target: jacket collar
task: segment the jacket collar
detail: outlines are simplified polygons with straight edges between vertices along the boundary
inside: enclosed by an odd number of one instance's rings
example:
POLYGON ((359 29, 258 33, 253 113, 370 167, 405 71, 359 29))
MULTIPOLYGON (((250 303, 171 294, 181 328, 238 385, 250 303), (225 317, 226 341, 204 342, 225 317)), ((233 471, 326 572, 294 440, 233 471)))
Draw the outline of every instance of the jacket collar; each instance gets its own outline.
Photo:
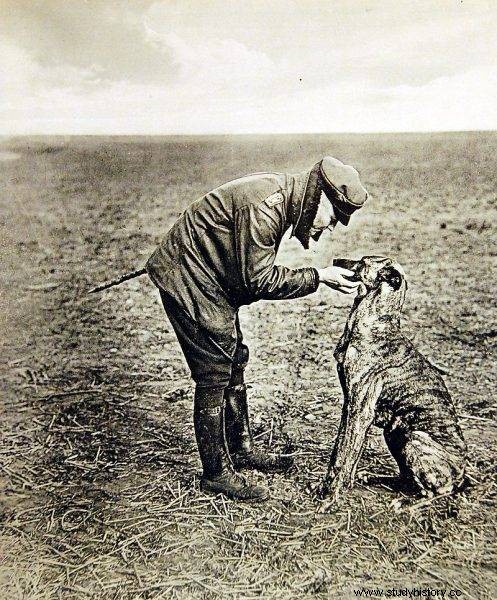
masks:
POLYGON ((319 184, 319 162, 309 171, 297 174, 293 176, 293 191, 291 195, 289 210, 289 219, 292 226, 291 237, 295 236, 306 250, 309 246, 310 230, 318 209, 321 192, 321 188, 319 184))

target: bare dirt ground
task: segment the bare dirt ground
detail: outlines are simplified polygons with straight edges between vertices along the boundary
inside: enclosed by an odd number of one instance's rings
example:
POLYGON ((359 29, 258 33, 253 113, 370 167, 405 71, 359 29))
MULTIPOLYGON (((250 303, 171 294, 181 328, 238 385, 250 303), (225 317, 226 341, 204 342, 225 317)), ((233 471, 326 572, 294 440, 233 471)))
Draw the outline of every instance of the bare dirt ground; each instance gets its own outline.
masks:
MULTIPOLYGON (((495 387, 497 379, 495 278, 497 185, 497 133, 466 134, 200 138, 28 138, 4 140, 0 146, 2 285, 2 380, 0 468, 0 598, 208 598, 220 595, 243 598, 357 597, 353 590, 423 588, 458 590, 461 598, 493 598, 496 594, 496 458, 495 387), (281 247, 282 264, 323 266, 334 256, 391 255, 404 265, 409 282, 404 325, 418 347, 441 369, 458 406, 470 453, 470 484, 459 496, 424 503, 383 486, 361 483, 331 512, 322 515, 307 488, 323 476, 342 407, 332 354, 352 301, 326 289, 299 301, 264 302, 242 309, 242 323, 252 352, 248 372, 253 420, 259 443, 294 452, 298 469, 286 476, 249 475, 271 487, 272 500, 263 505, 242 505, 200 494, 197 483, 199 468, 192 428, 192 389, 187 370, 152 283, 143 277, 98 295, 84 295, 91 285, 142 265, 183 207, 207 190, 237 176, 267 169, 296 171, 307 168, 326 153, 356 165, 374 198, 348 229, 340 228, 307 254, 291 239, 281 247)), ((365 474, 395 474, 396 470, 376 429, 359 466, 365 474)))

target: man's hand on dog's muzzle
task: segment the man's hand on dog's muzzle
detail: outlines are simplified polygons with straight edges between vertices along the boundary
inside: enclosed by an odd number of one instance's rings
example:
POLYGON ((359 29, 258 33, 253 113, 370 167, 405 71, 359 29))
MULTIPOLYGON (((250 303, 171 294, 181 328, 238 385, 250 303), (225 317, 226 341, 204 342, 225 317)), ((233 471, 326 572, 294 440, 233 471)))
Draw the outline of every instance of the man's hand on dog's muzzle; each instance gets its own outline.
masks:
POLYGON ((347 294, 355 293, 360 283, 356 278, 354 271, 337 266, 331 266, 322 269, 318 269, 319 279, 320 283, 323 283, 329 287, 342 293, 347 294))

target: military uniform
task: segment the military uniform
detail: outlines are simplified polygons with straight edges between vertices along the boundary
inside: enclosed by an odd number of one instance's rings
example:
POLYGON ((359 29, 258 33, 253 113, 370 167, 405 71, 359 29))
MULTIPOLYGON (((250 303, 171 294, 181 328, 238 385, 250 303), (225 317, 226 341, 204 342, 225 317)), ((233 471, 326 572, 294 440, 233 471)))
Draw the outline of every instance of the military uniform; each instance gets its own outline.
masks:
POLYGON ((291 463, 288 459, 268 457, 254 449, 249 423, 243 372, 248 359, 248 349, 243 340, 238 319, 238 309, 259 300, 278 300, 298 298, 315 292, 319 285, 318 271, 313 268, 292 269, 274 264, 283 235, 289 230, 307 249, 311 226, 316 215, 322 191, 329 197, 340 220, 346 224, 351 213, 363 204, 355 205, 339 191, 326 175, 350 177, 351 168, 329 157, 302 174, 289 174, 270 172, 253 174, 221 185, 190 205, 179 218, 147 263, 147 271, 160 292, 163 305, 177 336, 196 385, 194 408, 195 431, 204 470, 201 483, 207 491, 222 492, 234 498, 261 499, 267 496, 265 490, 240 483, 232 469, 233 465, 276 471, 286 470, 291 463))
POLYGON ((222 185, 189 206, 174 225, 147 263, 148 274, 161 291, 164 306, 178 337, 195 382, 200 385, 210 386, 228 385, 233 359, 241 340, 237 313, 240 306, 250 304, 258 300, 273 300, 297 298, 316 291, 319 283, 317 271, 313 268, 292 269, 274 264, 279 245, 286 231, 291 228, 294 235, 305 201, 311 199, 317 186, 309 172, 296 175, 269 173, 254 174, 222 185))

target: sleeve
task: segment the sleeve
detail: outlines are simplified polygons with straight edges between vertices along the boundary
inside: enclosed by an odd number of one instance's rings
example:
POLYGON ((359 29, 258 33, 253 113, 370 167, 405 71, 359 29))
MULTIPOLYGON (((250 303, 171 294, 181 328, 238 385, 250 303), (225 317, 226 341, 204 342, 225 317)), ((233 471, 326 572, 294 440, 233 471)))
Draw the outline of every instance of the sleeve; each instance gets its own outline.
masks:
POLYGON ((310 294, 316 291, 319 285, 319 278, 317 270, 311 267, 307 268, 293 269, 282 266, 274 265, 277 247, 282 236, 281 214, 274 208, 270 208, 263 203, 259 206, 250 205, 239 209, 235 217, 236 227, 237 259, 243 283, 253 300, 277 300, 297 298, 310 294))

